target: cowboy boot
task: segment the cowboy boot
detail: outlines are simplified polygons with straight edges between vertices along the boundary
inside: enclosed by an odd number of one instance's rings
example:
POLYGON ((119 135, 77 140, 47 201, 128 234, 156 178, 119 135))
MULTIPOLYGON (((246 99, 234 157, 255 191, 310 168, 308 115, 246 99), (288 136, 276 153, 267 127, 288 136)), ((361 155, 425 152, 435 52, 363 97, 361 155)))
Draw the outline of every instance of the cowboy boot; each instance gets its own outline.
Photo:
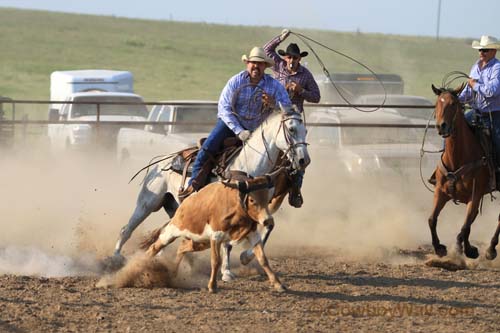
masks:
POLYGON ((288 200, 290 205, 296 208, 300 208, 303 204, 303 198, 301 192, 299 188, 295 186, 293 186, 289 193, 289 195, 288 200))
POLYGON ((292 175, 292 182, 290 190, 289 189, 288 200, 290 205, 296 208, 300 208, 303 204, 303 198, 301 192, 301 190, 299 184, 298 176, 294 175, 293 177, 292 175))

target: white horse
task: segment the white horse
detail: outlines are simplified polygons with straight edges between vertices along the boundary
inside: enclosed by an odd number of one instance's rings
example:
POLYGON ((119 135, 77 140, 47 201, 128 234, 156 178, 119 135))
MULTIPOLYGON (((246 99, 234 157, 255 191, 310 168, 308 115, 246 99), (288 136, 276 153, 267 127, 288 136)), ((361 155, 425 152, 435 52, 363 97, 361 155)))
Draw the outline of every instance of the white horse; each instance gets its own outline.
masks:
MULTIPOLYGON (((311 163, 306 142, 306 129, 301 114, 290 108, 282 108, 270 114, 267 118, 253 133, 245 143, 242 149, 227 167, 227 170, 246 172, 248 176, 256 177, 271 172, 277 163, 279 153, 283 152, 296 170, 304 170, 311 163)), ((169 216, 173 216, 180 202, 177 195, 182 181, 182 175, 170 169, 170 159, 157 164, 147 173, 137 200, 136 207, 128 223, 121 229, 119 238, 115 246, 114 255, 120 257, 122 248, 133 232, 151 213, 157 211, 163 207, 169 216)), ((223 279, 228 280, 232 279, 233 275, 229 270, 229 253, 225 253, 222 267, 223 279)), ((270 230, 266 230, 266 240, 270 230)))

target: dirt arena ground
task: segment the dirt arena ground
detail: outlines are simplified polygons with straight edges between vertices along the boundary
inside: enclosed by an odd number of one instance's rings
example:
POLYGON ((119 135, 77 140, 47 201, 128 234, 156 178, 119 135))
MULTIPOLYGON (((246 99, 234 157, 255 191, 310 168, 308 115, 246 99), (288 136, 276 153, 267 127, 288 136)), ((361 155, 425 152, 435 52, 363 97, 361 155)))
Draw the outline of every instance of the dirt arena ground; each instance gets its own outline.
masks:
MULTIPOLYGON (((100 260, 111 253, 119 231, 132 211, 139 188, 138 182, 126 184, 137 166, 120 166, 100 155, 48 158, 44 152, 24 152, 0 156, 0 210, 2 214, 0 240, 0 332, 28 332, 161 331, 176 332, 205 331, 308 332, 315 331, 493 332, 500 330, 500 285, 499 281, 500 259, 489 262, 483 259, 465 261, 465 269, 456 271, 426 266, 425 261, 432 256, 427 222, 432 196, 415 177, 371 177, 352 179, 331 173, 329 164, 311 165, 307 173, 304 188, 306 204, 299 210, 286 206, 276 215, 276 226, 266 251, 272 266, 288 289, 285 293, 274 293, 257 266, 243 267, 238 264, 238 248, 233 252, 232 263, 238 279, 230 283, 219 282, 219 293, 209 294, 206 289, 210 267, 208 253, 195 254, 193 266, 183 265, 178 278, 169 280, 160 266, 138 261, 134 269, 114 275, 102 276, 99 272, 100 260), (126 279, 136 286, 126 288, 100 287, 104 281, 116 281, 126 279)), ((473 227, 471 240, 483 253, 496 226, 498 203, 485 200, 483 213, 473 227)), ((442 240, 450 250, 463 219, 464 207, 451 205, 443 211, 438 230, 442 240)), ((125 254, 134 263, 136 243, 149 231, 165 222, 165 215, 161 212, 154 215, 139 228, 125 248, 125 254)), ((171 253, 167 251, 162 260, 168 261, 171 253)))

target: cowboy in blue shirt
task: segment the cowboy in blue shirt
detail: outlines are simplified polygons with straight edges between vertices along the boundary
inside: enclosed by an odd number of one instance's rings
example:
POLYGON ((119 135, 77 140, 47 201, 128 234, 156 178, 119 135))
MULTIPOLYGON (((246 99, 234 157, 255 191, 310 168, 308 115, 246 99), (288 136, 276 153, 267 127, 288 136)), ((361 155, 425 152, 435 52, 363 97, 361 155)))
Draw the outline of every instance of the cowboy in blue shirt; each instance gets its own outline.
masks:
POLYGON ((466 86, 459 96, 460 101, 470 105, 473 111, 466 113, 466 119, 471 123, 474 113, 480 116, 482 123, 484 127, 490 129, 491 137, 493 142, 496 160, 500 160, 500 62, 496 57, 497 49, 500 49, 500 43, 496 38, 489 36, 482 36, 480 40, 472 42, 472 48, 477 49, 479 53, 479 60, 472 66, 466 86))
POLYGON ((191 178, 186 189, 179 194, 179 199, 182 200, 205 185, 205 180, 198 179, 202 167, 208 160, 222 149, 225 138, 237 136, 243 142, 249 138, 252 131, 258 127, 267 117, 273 109, 277 108, 280 104, 286 107, 291 106, 291 102, 285 89, 280 83, 269 75, 264 73, 265 69, 274 66, 274 61, 266 55, 262 47, 254 47, 248 56, 243 55, 242 60, 246 65, 246 69, 229 79, 221 94, 218 104, 218 120, 214 128, 204 142, 193 165, 191 178), (255 96, 260 97, 255 100, 255 96))
MULTIPOLYGON (((475 118, 479 120, 484 128, 488 129, 490 134, 493 145, 493 159, 491 159, 489 165, 492 175, 494 174, 494 164, 498 167, 500 160, 500 62, 496 57, 497 50, 500 46, 499 41, 494 37, 483 35, 480 40, 472 42, 472 48, 477 49, 479 53, 479 60, 472 67, 465 87, 460 94, 459 98, 462 103, 468 103, 473 110, 465 113, 465 117, 468 123, 472 124, 475 118)), ((493 190, 496 184, 492 176, 490 185, 493 190)), ((500 178, 497 174, 496 179, 500 178)))

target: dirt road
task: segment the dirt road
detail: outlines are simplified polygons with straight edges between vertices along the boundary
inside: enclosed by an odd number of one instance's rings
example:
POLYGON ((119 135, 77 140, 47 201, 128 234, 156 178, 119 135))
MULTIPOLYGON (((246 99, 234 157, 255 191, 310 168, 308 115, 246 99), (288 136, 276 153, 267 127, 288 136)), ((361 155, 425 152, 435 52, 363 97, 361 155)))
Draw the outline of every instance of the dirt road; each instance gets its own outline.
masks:
POLYGON ((391 253, 394 263, 345 261, 340 254, 320 248, 285 248, 275 249, 271 263, 289 289, 286 293, 280 294, 271 290, 265 277, 252 270, 235 270, 241 276, 232 283, 220 283, 218 294, 210 294, 205 290, 209 268, 206 259, 197 271, 198 281, 192 281, 182 288, 97 288, 98 277, 39 278, 35 277, 5 275, 0 277, 0 331, 14 332, 53 331, 69 332, 118 331, 124 332, 151 331, 187 332, 196 331, 313 332, 345 331, 478 332, 492 332, 500 330, 500 284, 498 280, 498 268, 487 266, 453 272, 425 266, 422 258, 429 251, 422 249, 408 253, 391 253), (401 263, 395 263, 394 257, 401 263))
MULTIPOLYGON (((285 294, 275 293, 256 269, 236 269, 240 279, 231 283, 221 283, 219 292, 213 296, 206 291, 209 268, 207 253, 201 254, 193 271, 185 268, 173 288, 96 288, 101 277, 95 274, 96 260, 112 253, 116 237, 132 212, 140 184, 127 182, 137 169, 120 166, 95 158, 48 159, 44 154, 28 157, 20 153, 12 156, 3 156, 0 183, 0 213, 0 332, 53 332, 136 331, 199 332, 211 331, 294 332, 368 331, 457 332, 494 332, 500 330, 500 285, 499 281, 500 259, 491 262, 469 263, 469 269, 454 272, 424 266, 424 256, 429 253, 430 236, 427 223, 432 198, 417 178, 383 178, 345 179, 312 165, 306 176, 304 189, 305 205, 296 211, 286 205, 275 217, 276 225, 267 248, 271 263, 289 289, 285 294)), ((482 214, 473 225, 470 241, 480 247, 482 253, 496 226, 499 204, 485 200, 482 214)), ((448 205, 437 227, 442 241, 451 249, 464 217, 464 206, 448 205)), ((142 235, 165 222, 165 214, 159 211, 138 228, 123 251, 130 256, 142 235)), ((235 267, 239 253, 235 252, 233 260, 235 267)))

